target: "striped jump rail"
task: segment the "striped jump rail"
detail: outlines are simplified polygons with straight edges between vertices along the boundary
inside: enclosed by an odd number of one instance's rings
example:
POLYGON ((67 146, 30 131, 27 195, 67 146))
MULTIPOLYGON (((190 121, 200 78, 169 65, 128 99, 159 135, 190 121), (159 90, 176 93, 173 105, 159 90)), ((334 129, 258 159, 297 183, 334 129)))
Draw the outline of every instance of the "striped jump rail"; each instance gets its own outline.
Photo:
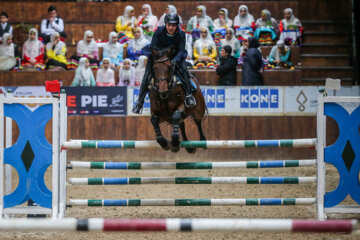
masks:
POLYGON ((293 184, 308 183, 312 183, 316 181, 316 177, 128 177, 122 178, 69 178, 69 183, 75 185, 120 185, 143 184, 293 184))
MULTIPOLYGON (((314 147, 316 143, 316 138, 312 138, 310 139, 292 139, 270 140, 229 140, 207 141, 181 141, 180 144, 181 148, 245 148, 268 147, 290 147, 297 148, 314 147)), ((127 148, 148 149, 161 148, 159 144, 155 141, 133 141, 111 140, 71 140, 68 142, 64 142, 62 146, 62 150, 71 149, 81 149, 88 148, 92 149, 105 148, 127 148)))
POLYGON ((91 231, 102 232, 125 231, 140 232, 149 231, 164 232, 168 231, 177 232, 184 231, 188 232, 207 231, 227 231, 250 232, 295 232, 350 233, 359 233, 359 225, 357 220, 328 220, 324 221, 316 220, 269 219, 224 219, 208 218, 180 219, 176 218, 160 219, 107 219, 95 218, 85 219, 65 218, 63 219, 4 219, 0 220, 0 231, 39 231, 43 232, 47 231, 52 232, 77 231, 91 231))
POLYGON ((316 159, 311 159, 309 160, 288 160, 266 161, 228 162, 93 162, 71 161, 69 168, 74 169, 102 169, 125 170, 159 170, 163 169, 172 170, 170 169, 179 170, 202 169, 215 169, 238 168, 282 168, 293 167, 312 166, 316 165, 316 159))
POLYGON ((243 199, 70 199, 69 202, 71 206, 89 206, 93 207, 106 206, 113 206, 125 207, 136 206, 244 206, 259 206, 288 205, 311 205, 316 203, 316 198, 249 198, 243 199))

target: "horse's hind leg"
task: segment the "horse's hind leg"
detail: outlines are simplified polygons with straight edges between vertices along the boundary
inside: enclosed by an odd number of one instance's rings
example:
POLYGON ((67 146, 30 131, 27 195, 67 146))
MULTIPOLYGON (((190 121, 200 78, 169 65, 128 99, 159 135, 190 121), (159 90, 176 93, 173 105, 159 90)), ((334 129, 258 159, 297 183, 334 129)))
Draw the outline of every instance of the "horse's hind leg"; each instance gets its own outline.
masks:
MULTIPOLYGON (((183 120, 182 122, 179 123, 179 125, 183 139, 184 141, 188 141, 186 134, 185 128, 185 124, 183 120)), ((194 153, 196 152, 196 148, 186 148, 186 151, 189 153, 194 153)))
POLYGON ((170 149, 172 152, 177 152, 180 150, 179 129, 179 125, 183 112, 178 110, 176 111, 175 111, 172 117, 173 130, 171 138, 171 142, 170 149))
POLYGON ((202 141, 206 141, 206 138, 203 132, 201 124, 201 118, 200 120, 194 119, 195 122, 197 126, 199 133, 201 142, 202 141))
POLYGON ((156 136, 157 143, 159 143, 161 147, 165 150, 169 150, 169 144, 167 139, 162 135, 161 130, 159 125, 160 121, 158 116, 155 114, 151 116, 151 122, 154 128, 156 136))

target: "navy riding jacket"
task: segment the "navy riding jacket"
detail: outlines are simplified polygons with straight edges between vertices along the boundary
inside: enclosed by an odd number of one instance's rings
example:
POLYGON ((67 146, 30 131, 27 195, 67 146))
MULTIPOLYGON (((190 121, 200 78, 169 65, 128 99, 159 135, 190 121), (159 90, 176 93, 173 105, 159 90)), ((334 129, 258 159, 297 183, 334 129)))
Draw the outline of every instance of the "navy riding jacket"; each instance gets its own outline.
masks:
POLYGON ((185 48, 186 38, 184 30, 183 32, 178 26, 178 29, 176 33, 172 36, 169 35, 166 30, 166 26, 161 26, 159 27, 158 27, 154 34, 152 38, 151 45, 151 49, 163 49, 172 46, 174 46, 176 50, 176 54, 174 58, 176 61, 180 63, 184 58, 185 60, 187 56, 187 52, 185 48))

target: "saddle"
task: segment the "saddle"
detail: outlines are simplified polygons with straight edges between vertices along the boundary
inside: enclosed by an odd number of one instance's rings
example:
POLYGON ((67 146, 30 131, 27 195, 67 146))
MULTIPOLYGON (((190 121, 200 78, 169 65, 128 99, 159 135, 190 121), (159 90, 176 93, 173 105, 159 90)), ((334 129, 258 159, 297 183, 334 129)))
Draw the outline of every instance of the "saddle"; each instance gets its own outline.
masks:
MULTIPOLYGON (((184 91, 185 91, 185 87, 182 79, 178 73, 175 73, 174 75, 173 82, 174 80, 176 85, 181 85, 184 91)), ((195 76, 192 74, 190 74, 191 91, 192 93, 196 92, 197 86, 195 82, 194 81, 195 76)), ((151 89, 153 85, 154 87, 155 81, 154 83, 154 78, 152 78, 148 87, 148 89, 151 89)))

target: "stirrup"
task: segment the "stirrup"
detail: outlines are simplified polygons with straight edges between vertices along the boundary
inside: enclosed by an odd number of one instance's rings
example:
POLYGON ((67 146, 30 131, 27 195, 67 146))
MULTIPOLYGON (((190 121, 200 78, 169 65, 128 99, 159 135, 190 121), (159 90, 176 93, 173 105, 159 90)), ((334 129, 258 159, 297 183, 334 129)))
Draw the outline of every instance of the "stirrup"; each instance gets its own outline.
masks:
POLYGON ((143 104, 139 103, 137 103, 134 107, 133 106, 132 113, 137 114, 142 114, 143 106, 143 104))
POLYGON ((194 107, 196 106, 196 102, 195 98, 191 95, 187 95, 185 98, 185 106, 189 108, 194 107), (189 102, 191 103, 188 103, 189 102))

